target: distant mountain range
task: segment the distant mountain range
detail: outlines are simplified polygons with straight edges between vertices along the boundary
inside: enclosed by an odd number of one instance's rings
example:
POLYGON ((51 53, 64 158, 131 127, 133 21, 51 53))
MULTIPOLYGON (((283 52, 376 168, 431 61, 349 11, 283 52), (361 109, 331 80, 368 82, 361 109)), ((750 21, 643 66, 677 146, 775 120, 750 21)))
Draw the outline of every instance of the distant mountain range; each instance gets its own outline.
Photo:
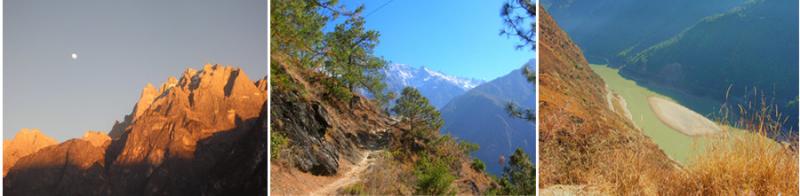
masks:
POLYGON ((465 78, 447 75, 423 66, 418 68, 413 67, 405 64, 391 64, 381 71, 385 76, 384 82, 387 84, 387 90, 391 92, 400 93, 404 87, 409 86, 417 88, 423 96, 427 97, 432 105, 440 109, 453 98, 460 95, 477 86, 484 83, 486 81, 475 79, 465 78))
POLYGON ((542 0, 541 4, 550 11, 553 17, 558 23, 580 47, 585 54, 588 61, 595 64, 609 64, 613 66, 620 66, 625 59, 651 46, 671 37, 705 17, 722 13, 741 4, 746 0, 705 0, 701 1, 689 0, 658 1, 622 0, 590 0, 578 1, 542 0))
POLYGON ((778 106, 778 110, 788 118, 788 123, 784 126, 797 128, 798 70, 798 0, 754 0, 723 14, 706 17, 677 35, 644 50, 629 60, 626 66, 622 68, 620 73, 627 77, 645 81, 662 86, 679 89, 683 92, 738 104, 761 101, 759 97, 752 95, 754 89, 778 106), (731 100, 723 100, 729 95, 731 100))
MULTIPOLYGON (((501 175, 502 167, 499 162, 501 156, 509 157, 516 148, 521 148, 535 158, 535 124, 531 122, 510 116, 506 109, 508 102, 524 108, 535 109, 536 105, 534 83, 529 82, 524 76, 521 68, 501 77, 480 85, 453 99, 440 110, 445 123, 442 132, 451 134, 460 139, 479 144, 480 148, 474 155, 487 164, 487 171, 495 175, 501 175)), ((525 66, 535 71, 535 60, 531 59, 525 66)))

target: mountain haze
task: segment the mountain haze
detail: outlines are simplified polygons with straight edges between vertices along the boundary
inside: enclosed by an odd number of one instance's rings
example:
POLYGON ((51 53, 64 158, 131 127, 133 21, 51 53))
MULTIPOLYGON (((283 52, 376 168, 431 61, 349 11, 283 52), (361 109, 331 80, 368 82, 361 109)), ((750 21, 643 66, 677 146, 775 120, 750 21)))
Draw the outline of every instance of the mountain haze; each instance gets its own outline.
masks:
POLYGON ((707 17, 674 37, 648 48, 635 56, 620 72, 625 76, 660 86, 676 89, 692 95, 712 98, 721 102, 728 96, 733 104, 740 104, 744 101, 760 101, 758 97, 747 97, 753 94, 752 90, 762 91, 769 101, 773 99, 783 114, 790 117, 788 125, 797 128, 798 60, 798 41, 798 0, 759 0, 749 2, 742 7, 720 15, 707 17))
MULTIPOLYGON (((445 124, 442 129, 442 133, 449 133, 460 139, 479 144, 481 148, 474 154, 488 165, 486 170, 498 176, 502 171, 502 167, 498 162, 500 156, 508 157, 517 147, 531 153, 533 158, 536 151, 535 146, 535 128, 534 123, 510 116, 506 108, 507 103, 513 103, 524 108, 535 109, 535 93, 534 84, 528 81, 522 73, 522 69, 517 69, 501 77, 480 85, 451 100, 441 111, 445 124)), ((534 60, 530 60, 527 65, 531 70, 535 70, 534 60)))
POLYGON ((742 4, 745 0, 705 0, 701 1, 687 0, 663 1, 617 0, 572 0, 568 1, 554 0, 542 0, 541 4, 549 10, 553 17, 581 48, 590 62, 596 64, 609 64, 613 66, 619 66, 625 63, 626 59, 649 47, 673 36, 705 17, 722 13, 742 4))

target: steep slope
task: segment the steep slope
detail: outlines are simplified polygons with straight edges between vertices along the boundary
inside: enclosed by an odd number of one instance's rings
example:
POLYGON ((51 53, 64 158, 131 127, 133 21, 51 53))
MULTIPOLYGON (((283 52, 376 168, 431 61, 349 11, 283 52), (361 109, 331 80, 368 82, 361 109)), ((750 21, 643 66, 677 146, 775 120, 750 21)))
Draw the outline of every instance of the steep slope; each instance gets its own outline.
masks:
POLYGON ((539 118, 540 126, 539 151, 540 187, 544 188, 559 184, 624 183, 640 188, 639 193, 646 193, 655 189, 654 182, 671 173, 674 169, 672 162, 658 147, 626 118, 621 110, 612 110, 606 98, 608 92, 602 79, 590 69, 581 51, 543 8, 539 10, 539 66, 539 118), (635 172, 638 178, 624 178, 628 172, 635 172))
POLYGON ((442 108, 453 98, 463 94, 469 90, 485 82, 484 81, 473 79, 462 78, 446 75, 426 67, 415 68, 411 66, 403 64, 391 64, 381 71, 385 76, 384 81, 387 85, 387 91, 399 94, 405 86, 409 86, 417 88, 436 108, 442 108))
POLYGON ((626 59, 655 44, 675 35, 704 17, 722 13, 742 3, 746 0, 709 0, 699 1, 687 0, 665 1, 613 0, 573 0, 569 1, 553 0, 541 0, 542 5, 546 7, 563 28, 583 50, 589 61, 596 64, 610 64, 615 67, 624 64, 626 59))
POLYGON ((9 140, 4 140, 3 145, 3 177, 8 173, 9 169, 13 167, 19 159, 30 154, 37 152, 38 150, 51 145, 57 144, 57 141, 43 134, 37 129, 31 129, 23 128, 17 133, 13 139, 9 140))
POLYGON ((253 82, 238 68, 215 65, 205 65, 202 70, 187 69, 179 80, 171 76, 158 90, 148 83, 132 113, 126 116, 124 121, 116 124, 110 133, 111 137, 90 133, 84 139, 72 140, 46 149, 24 158, 24 165, 17 164, 5 179, 4 187, 7 192, 16 195, 42 195, 60 191, 80 195, 110 194, 115 195, 148 195, 152 194, 193 195, 219 193, 258 194, 266 192, 266 173, 257 173, 266 170, 258 165, 266 154, 266 146, 258 144, 267 140, 259 134, 266 133, 266 91, 264 81, 253 82), (32 176, 47 179, 58 179, 42 187, 31 189, 37 182, 32 176), (241 174, 241 176, 228 176, 231 174, 241 174), (241 163, 241 165, 229 165, 233 163, 241 163))
MULTIPOLYGON (((418 157, 414 159, 400 159, 400 157, 420 149, 426 144, 419 139, 409 136, 409 125, 396 118, 391 117, 377 106, 375 102, 355 93, 349 103, 329 95, 327 86, 331 78, 321 73, 294 65, 287 57, 276 52, 272 53, 271 84, 272 95, 270 99, 271 109, 271 134, 284 136, 288 142, 287 146, 277 149, 272 147, 272 152, 277 158, 271 159, 270 178, 271 182, 270 195, 342 194, 343 188, 356 184, 380 183, 369 187, 391 191, 371 194, 411 194, 406 183, 413 177, 413 166, 418 157), (379 176, 382 180, 369 180, 379 176), (394 187, 407 187, 395 190, 394 187)), ((459 189, 460 194, 478 194, 487 190, 491 183, 488 176, 472 169, 467 166, 459 169, 453 186, 464 187, 475 187, 459 189)), ((453 156, 461 163, 470 163, 467 156, 453 156)))
MULTIPOLYGON (((535 95, 534 84, 530 83, 523 75, 521 69, 517 69, 506 75, 481 85, 450 101, 441 111, 445 124, 442 129, 442 133, 448 133, 460 139, 480 145, 480 149, 473 154, 487 164, 487 171, 496 175, 501 175, 502 167, 498 161, 501 156, 509 157, 516 148, 522 148, 525 152, 535 154, 535 128, 534 123, 510 116, 506 109, 507 103, 513 103, 521 107, 535 109, 535 95)), ((532 59, 527 66, 535 71, 532 59)))
MULTIPOLYGON (((796 129, 797 125, 798 65, 798 45, 789 43, 798 43, 798 1, 790 0, 759 0, 749 2, 747 5, 718 16, 708 17, 677 35, 645 50, 637 55, 628 66, 623 67, 620 73, 638 81, 678 90, 691 95, 711 98, 720 101, 725 101, 726 95, 731 96, 732 101, 741 101, 745 95, 752 95, 753 88, 763 92, 779 106, 782 113, 791 117, 788 124, 796 129)), ((757 97, 750 97, 751 101, 757 101, 757 97)))

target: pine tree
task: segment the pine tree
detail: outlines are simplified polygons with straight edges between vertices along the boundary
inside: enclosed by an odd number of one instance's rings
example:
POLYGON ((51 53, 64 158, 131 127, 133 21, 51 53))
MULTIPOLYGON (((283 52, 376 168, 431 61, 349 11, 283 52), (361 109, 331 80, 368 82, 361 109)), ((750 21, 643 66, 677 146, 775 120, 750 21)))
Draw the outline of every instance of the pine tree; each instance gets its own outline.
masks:
MULTIPOLYGON (((536 7, 533 0, 507 0, 503 5, 500 14, 505 26, 501 30, 500 34, 509 37, 516 37, 522 42, 515 47, 518 49, 528 48, 532 51, 535 50, 535 25, 536 7)), ((522 108, 513 103, 507 103, 506 109, 509 114, 514 117, 523 119, 531 122, 535 122, 535 111, 528 108, 522 108)), ((527 66, 523 66, 523 74, 529 82, 535 85, 535 71, 530 70, 527 66)))
POLYGON ((299 61, 300 65, 310 66, 316 64, 320 60, 319 51, 322 44, 324 34, 322 30, 330 18, 327 16, 320 14, 319 10, 324 6, 329 5, 336 2, 298 1, 281 1, 272 2, 271 6, 270 25, 270 34, 271 38, 270 47, 271 53, 275 54, 279 53, 293 58, 299 61))
MULTIPOLYGON (((372 30, 366 30, 364 26, 366 20, 360 15, 364 8, 360 6, 353 10, 347 10, 342 6, 337 6, 337 0, 324 1, 320 0, 283 0, 273 2, 271 6, 271 22, 270 27, 272 60, 271 67, 278 70, 280 66, 272 65, 278 62, 288 62, 305 68, 323 72, 332 77, 332 81, 323 81, 327 86, 330 93, 340 100, 348 101, 356 89, 368 90, 380 103, 388 102, 388 98, 384 91, 386 86, 382 81, 384 77, 380 70, 387 64, 384 59, 373 54, 374 49, 379 42, 379 32, 372 30), (323 29, 327 24, 336 21, 340 17, 347 17, 343 22, 336 24, 333 31, 325 33, 323 29), (273 59, 277 56, 288 59, 273 59)), ((272 77, 280 79, 280 74, 272 77)))
POLYGON ((536 7, 533 0, 507 0, 507 2, 503 4, 501 11, 501 16, 505 25, 500 34, 502 35, 518 37, 522 43, 517 45, 517 49, 530 48, 531 50, 535 50, 535 25, 536 7))
POLYGON ((527 153, 525 153, 522 149, 518 148, 510 158, 507 166, 503 170, 503 175, 500 181, 501 188, 499 193, 505 195, 535 195, 536 187, 535 175, 536 177, 535 169, 527 153))
POLYGON ((416 136, 423 139, 430 140, 434 138, 439 129, 443 125, 444 121, 440 118, 440 114, 428 101, 424 96, 422 96, 418 90, 412 87, 405 87, 401 93, 401 97, 397 99, 396 104, 393 108, 392 111, 406 119, 411 126, 411 132, 416 136))
POLYGON ((338 79, 352 92, 357 88, 363 88, 376 96, 382 96, 385 86, 382 82, 383 76, 379 71, 386 66, 386 61, 373 55, 374 49, 379 42, 379 32, 372 30, 364 29, 365 19, 359 15, 364 7, 358 7, 349 18, 342 23, 335 26, 334 31, 325 35, 325 52, 327 59, 322 69, 327 72, 332 76, 338 79))

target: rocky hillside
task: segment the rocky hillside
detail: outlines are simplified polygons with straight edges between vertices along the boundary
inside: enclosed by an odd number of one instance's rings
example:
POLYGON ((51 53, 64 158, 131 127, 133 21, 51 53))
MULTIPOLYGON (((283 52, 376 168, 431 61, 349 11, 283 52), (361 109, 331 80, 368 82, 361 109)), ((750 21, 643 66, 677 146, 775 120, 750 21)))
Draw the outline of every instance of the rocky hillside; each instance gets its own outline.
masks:
MULTIPOLYGON (((272 133, 286 138, 287 144, 279 148, 272 148, 275 159, 271 160, 271 185, 270 194, 280 195, 331 194, 342 194, 345 189, 356 184, 362 185, 362 189, 382 189, 381 192, 366 191, 361 193, 384 194, 412 194, 413 187, 406 184, 413 180, 413 165, 420 158, 412 153, 426 146, 422 139, 409 136, 409 125, 396 118, 390 116, 378 107, 376 102, 358 94, 353 94, 349 102, 333 96, 327 86, 332 79, 321 73, 293 65, 282 55, 273 52, 272 57, 273 66, 272 71, 271 122, 272 133), (407 156, 414 157, 409 159, 399 158, 407 156)), ((464 153, 453 157, 459 160, 458 175, 453 184, 461 194, 478 194, 487 190, 492 183, 487 175, 469 168, 470 159, 464 153)))
POLYGON ((3 140, 3 177, 7 174, 9 169, 14 166, 19 159, 30 154, 37 152, 38 150, 51 145, 57 144, 57 141, 43 134, 37 129, 21 129, 12 140, 3 140))
POLYGON ((242 69, 217 65, 205 65, 201 70, 187 69, 179 79, 171 77, 157 88, 150 84, 145 87, 132 112, 121 122, 116 123, 108 135, 88 132, 83 139, 74 139, 42 149, 19 160, 4 179, 5 194, 14 195, 48 195, 56 192, 71 195, 140 195, 260 194, 266 192, 266 149, 267 137, 266 80, 252 82, 242 69))
POLYGON ((597 183, 625 183, 645 190, 652 190, 652 180, 657 179, 654 172, 645 171, 659 171, 663 173, 670 173, 674 167, 671 161, 656 145, 627 119, 620 110, 612 110, 606 96, 611 96, 602 79, 591 70, 580 49, 558 25, 548 13, 540 7, 539 33, 540 39, 538 48, 540 57, 539 82, 540 127, 539 150, 540 187, 545 188, 555 185, 605 185, 597 183), (620 174, 628 170, 637 170, 639 178, 634 179, 624 178, 620 174), (635 160, 635 164, 624 164, 635 160))

